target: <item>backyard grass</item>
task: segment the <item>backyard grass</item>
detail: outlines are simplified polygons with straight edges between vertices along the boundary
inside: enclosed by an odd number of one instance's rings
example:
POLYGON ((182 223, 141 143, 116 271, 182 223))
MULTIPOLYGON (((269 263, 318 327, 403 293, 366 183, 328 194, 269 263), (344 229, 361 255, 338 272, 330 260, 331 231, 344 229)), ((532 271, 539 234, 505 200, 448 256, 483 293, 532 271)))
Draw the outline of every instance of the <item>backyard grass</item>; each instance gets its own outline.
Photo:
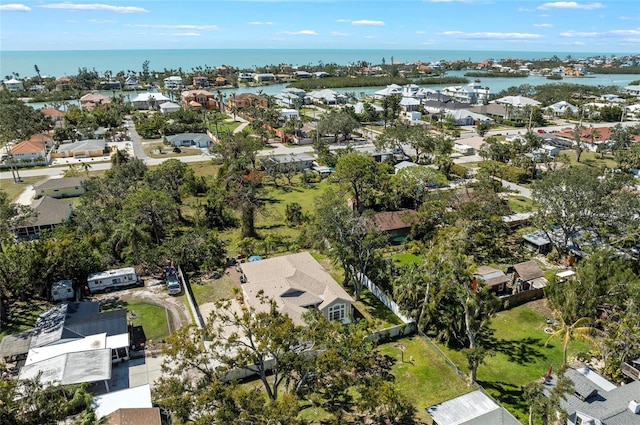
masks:
POLYGON ((421 263, 425 257, 419 255, 413 254, 405 251, 398 253, 392 255, 392 259, 394 263, 402 266, 421 263))
MULTIPOLYGON (((528 407, 522 396, 521 386, 541 378, 552 365, 554 372, 562 365, 562 344, 557 340, 552 340, 546 348, 544 345, 549 336, 543 329, 550 327, 545 323, 545 314, 532 307, 542 305, 543 301, 536 301, 497 314, 492 321, 492 326, 496 331, 490 345, 493 355, 487 358, 478 370, 478 383, 482 386, 520 420, 526 421, 528 414, 528 407)), ((453 349, 440 344, 439 346, 460 369, 468 373, 467 361, 460 349, 453 349)), ((583 342, 571 342, 568 353, 569 358, 588 351, 592 348, 583 342)))
POLYGON ((418 335, 379 345, 379 349, 382 353, 393 358, 395 362, 392 368, 392 373, 395 378, 395 384, 399 391, 403 395, 416 407, 418 420, 423 423, 431 423, 431 419, 426 412, 426 408, 436 404, 461 395, 472 390, 467 384, 464 378, 458 375, 446 362, 433 346, 418 335), (399 346, 404 347, 404 363, 402 360, 403 356, 399 346))
MULTIPOLYGON (((240 121, 226 120, 217 124, 217 128, 218 134, 233 133, 235 129, 243 123, 240 121)), ((216 134, 216 124, 210 124, 210 131, 214 134, 216 134)))
POLYGON ((519 195, 510 194, 506 194, 506 199, 511 210, 515 213, 531 212, 535 210, 535 205, 532 199, 519 195))
POLYGON ((235 295, 234 288, 240 289, 239 282, 227 274, 218 279, 203 279, 195 280, 191 279, 191 287, 196 303, 200 305, 207 303, 214 303, 219 301, 233 298, 235 295))
POLYGON ((585 151, 581 154, 580 163, 577 162, 577 155, 575 150, 563 150, 560 155, 565 155, 569 158, 571 166, 589 166, 599 168, 605 167, 610 168, 618 168, 616 161, 614 161, 610 155, 605 155, 603 159, 600 154, 595 152, 585 151))
POLYGON ((169 330, 167 320, 167 314, 165 308, 156 305, 134 300, 130 300, 123 303, 129 313, 135 312, 136 318, 132 320, 133 327, 142 326, 147 341, 158 341, 169 335, 169 330))
POLYGON ((31 329, 34 327, 39 314, 53 306, 50 302, 32 299, 27 302, 17 301, 12 303, 7 312, 7 322, 2 324, 0 331, 0 340, 5 336, 26 331, 31 329))

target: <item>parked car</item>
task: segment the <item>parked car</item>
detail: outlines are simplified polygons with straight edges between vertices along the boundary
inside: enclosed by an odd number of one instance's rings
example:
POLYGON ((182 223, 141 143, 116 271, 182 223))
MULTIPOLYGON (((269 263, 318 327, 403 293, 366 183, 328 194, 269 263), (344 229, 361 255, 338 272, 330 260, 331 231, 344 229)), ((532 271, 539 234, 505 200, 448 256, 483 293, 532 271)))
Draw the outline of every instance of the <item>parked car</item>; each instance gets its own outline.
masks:
POLYGON ((178 295, 182 292, 182 288, 179 280, 177 274, 176 269, 172 266, 165 269, 165 275, 167 290, 170 295, 178 295))

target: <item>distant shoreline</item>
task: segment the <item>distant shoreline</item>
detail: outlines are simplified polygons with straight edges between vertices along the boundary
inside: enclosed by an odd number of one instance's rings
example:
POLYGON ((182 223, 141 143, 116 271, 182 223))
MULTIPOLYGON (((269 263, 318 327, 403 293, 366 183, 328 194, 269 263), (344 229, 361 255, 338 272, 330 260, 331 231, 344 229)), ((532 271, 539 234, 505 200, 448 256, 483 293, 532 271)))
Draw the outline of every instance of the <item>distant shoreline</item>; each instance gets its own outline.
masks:
POLYGON ((17 72, 22 78, 35 76, 34 65, 38 66, 43 75, 53 76, 76 75, 78 68, 96 69, 101 74, 106 71, 129 70, 140 72, 144 60, 149 60, 151 70, 160 72, 164 69, 176 69, 181 68, 186 71, 199 67, 227 65, 242 69, 250 69, 271 64, 288 64, 292 66, 302 66, 333 63, 341 65, 363 61, 379 64, 382 60, 409 63, 420 61, 425 62, 467 60, 478 62, 488 59, 499 60, 509 58, 516 58, 526 60, 538 60, 555 56, 562 58, 583 58, 599 56, 626 56, 634 53, 594 52, 579 52, 467 50, 381 49, 141 49, 131 50, 0 50, 0 78, 17 72))

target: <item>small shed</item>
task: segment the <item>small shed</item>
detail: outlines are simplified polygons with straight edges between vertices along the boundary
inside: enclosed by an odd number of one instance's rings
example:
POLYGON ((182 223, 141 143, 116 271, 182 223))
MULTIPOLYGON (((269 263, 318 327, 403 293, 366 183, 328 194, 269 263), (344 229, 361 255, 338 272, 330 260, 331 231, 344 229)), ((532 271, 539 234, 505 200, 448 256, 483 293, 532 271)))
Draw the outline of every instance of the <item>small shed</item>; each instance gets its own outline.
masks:
POLYGON ((515 287, 521 290, 544 288, 548 282, 544 275, 543 271, 535 261, 528 261, 514 265, 513 283, 515 287))
POLYGON ((480 266, 474 273, 474 278, 482 280, 490 289, 492 293, 499 294, 504 294, 507 289, 506 285, 509 280, 509 278, 505 273, 500 270, 487 266, 480 266))
POLYGON ((526 248, 528 248, 537 253, 544 254, 548 253, 552 249, 552 245, 549 239, 543 231, 538 231, 523 235, 524 244, 526 248))

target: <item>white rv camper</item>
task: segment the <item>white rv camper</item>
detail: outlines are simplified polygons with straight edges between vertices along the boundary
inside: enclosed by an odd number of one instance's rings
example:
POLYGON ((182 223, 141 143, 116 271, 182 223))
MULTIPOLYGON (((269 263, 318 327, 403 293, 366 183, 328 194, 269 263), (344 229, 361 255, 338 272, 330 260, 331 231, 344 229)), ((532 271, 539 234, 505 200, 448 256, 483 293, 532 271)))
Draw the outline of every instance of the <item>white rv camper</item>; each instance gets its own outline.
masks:
POLYGON ((141 282, 133 267, 124 268, 111 270, 95 273, 88 276, 87 283, 89 290, 92 293, 105 291, 106 292, 124 287, 141 284, 141 282))

